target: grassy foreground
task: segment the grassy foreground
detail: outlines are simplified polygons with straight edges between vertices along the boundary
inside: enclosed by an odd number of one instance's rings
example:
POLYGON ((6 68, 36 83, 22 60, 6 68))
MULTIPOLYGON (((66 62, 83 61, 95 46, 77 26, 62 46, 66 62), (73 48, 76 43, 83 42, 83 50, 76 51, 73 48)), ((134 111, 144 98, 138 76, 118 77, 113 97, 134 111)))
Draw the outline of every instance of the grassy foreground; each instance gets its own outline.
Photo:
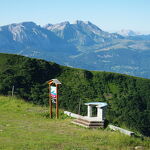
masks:
POLYGON ((57 119, 49 119, 48 117, 49 109, 46 107, 42 107, 27 103, 22 100, 10 97, 0 96, 0 149, 3 150, 62 150, 129 150, 133 150, 135 146, 143 146, 145 150, 150 149, 150 143, 149 138, 145 138, 144 141, 134 138, 129 137, 125 135, 107 130, 95 129, 87 129, 74 125, 70 123, 71 119, 66 117, 62 115, 62 112, 60 112, 61 119, 55 120, 57 119))

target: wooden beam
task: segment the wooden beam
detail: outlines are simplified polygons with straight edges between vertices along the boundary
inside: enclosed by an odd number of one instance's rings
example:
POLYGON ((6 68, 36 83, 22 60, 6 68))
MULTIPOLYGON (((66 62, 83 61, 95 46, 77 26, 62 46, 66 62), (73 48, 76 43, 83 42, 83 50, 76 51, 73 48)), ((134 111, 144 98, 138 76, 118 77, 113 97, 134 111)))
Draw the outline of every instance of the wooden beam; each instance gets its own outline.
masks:
POLYGON ((52 105, 51 92, 51 86, 49 84, 49 99, 50 111, 50 118, 52 118, 52 105))
POLYGON ((84 117, 78 114, 72 113, 73 112, 64 111, 64 115, 65 114, 71 117, 75 118, 79 118, 84 117))
POLYGON ((56 85, 56 117, 58 120, 59 116, 59 107, 58 104, 59 106, 58 99, 58 85, 56 85))
POLYGON ((116 130, 120 131, 120 132, 130 136, 134 136, 136 134, 134 132, 126 130, 122 128, 112 125, 108 125, 110 129, 115 130, 113 131, 118 131, 116 130))

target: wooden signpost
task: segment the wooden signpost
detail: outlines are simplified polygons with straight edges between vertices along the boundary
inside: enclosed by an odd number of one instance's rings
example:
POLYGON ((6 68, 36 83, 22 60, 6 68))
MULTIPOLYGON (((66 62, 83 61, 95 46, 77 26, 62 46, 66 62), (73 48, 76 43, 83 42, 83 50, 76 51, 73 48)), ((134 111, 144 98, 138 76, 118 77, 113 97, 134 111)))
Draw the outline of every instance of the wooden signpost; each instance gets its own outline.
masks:
POLYGON ((59 108, 58 104, 59 106, 58 99, 58 88, 60 84, 61 86, 61 82, 59 80, 55 79, 50 79, 52 80, 48 81, 49 87, 49 98, 50 112, 50 118, 52 118, 52 102, 55 103, 56 103, 56 118, 59 118, 59 108))

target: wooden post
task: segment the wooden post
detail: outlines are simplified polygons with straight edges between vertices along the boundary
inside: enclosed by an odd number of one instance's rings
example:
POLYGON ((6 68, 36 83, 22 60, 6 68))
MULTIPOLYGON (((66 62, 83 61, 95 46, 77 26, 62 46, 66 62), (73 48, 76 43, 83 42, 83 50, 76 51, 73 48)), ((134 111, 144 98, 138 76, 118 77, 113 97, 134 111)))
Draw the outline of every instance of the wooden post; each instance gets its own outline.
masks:
POLYGON ((58 100, 58 84, 56 84, 56 116, 57 120, 59 117, 59 113, 58 100))
POLYGON ((14 86, 12 86, 12 98, 14 94, 14 86))
POLYGON ((50 112, 50 118, 52 118, 52 103, 51 90, 51 85, 54 84, 55 84, 56 88, 56 117, 58 120, 59 116, 59 110, 58 106, 59 108, 58 97, 58 85, 61 85, 61 82, 59 80, 55 79, 50 79, 52 80, 48 81, 49 87, 49 98, 50 112))
POLYGON ((50 111, 50 118, 52 118, 52 105, 51 92, 51 85, 49 83, 49 99, 50 111))
POLYGON ((80 112, 81 102, 81 98, 79 100, 79 104, 78 113, 80 116, 80 112))

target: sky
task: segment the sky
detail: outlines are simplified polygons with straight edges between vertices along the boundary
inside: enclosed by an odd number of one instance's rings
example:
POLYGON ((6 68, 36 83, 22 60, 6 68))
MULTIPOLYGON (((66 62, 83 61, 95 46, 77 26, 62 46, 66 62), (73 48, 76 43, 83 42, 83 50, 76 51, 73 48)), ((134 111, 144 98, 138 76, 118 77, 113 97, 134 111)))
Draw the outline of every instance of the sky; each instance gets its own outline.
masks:
POLYGON ((28 21, 32 21, 37 24, 42 26, 49 23, 54 24, 66 21, 69 21, 71 24, 77 20, 89 21, 93 23, 99 27, 103 30, 107 31, 112 32, 118 31, 122 29, 129 29, 145 33, 150 33, 150 0, 0 0, 0 26, 9 24, 14 23, 18 23, 28 21))

